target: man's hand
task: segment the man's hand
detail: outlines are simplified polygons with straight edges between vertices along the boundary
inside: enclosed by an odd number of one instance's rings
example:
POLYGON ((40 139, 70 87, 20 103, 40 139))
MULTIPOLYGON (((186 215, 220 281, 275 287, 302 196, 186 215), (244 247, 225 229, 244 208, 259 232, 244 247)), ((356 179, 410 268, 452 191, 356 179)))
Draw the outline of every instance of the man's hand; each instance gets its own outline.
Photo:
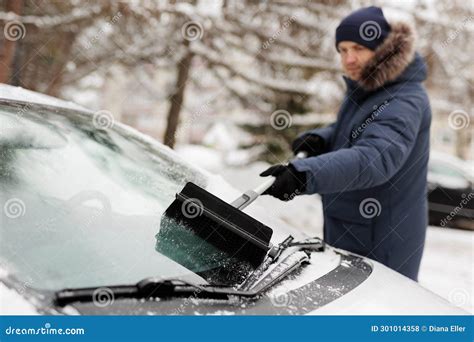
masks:
POLYGON ((311 134, 306 134, 294 140, 292 144, 292 150, 295 155, 301 152, 306 152, 308 157, 313 157, 321 154, 324 152, 325 144, 324 139, 317 135, 311 134))
POLYGON ((306 173, 297 171, 291 164, 287 165, 276 165, 272 166, 268 169, 260 174, 261 177, 272 176, 277 178, 270 188, 265 191, 263 195, 267 194, 277 198, 283 201, 288 201, 292 199, 296 196, 305 192, 306 186, 306 173))

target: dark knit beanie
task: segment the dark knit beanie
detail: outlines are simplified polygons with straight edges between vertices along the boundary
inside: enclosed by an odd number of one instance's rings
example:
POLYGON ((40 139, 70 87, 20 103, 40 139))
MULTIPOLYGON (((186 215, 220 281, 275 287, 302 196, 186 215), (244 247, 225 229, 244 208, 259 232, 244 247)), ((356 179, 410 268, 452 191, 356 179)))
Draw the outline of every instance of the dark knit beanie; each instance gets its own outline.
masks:
POLYGON ((381 8, 373 6, 369 7, 363 8, 353 12, 342 20, 336 30, 336 49, 338 49, 338 43, 342 41, 350 41, 355 42, 368 48, 374 50, 383 42, 390 32, 391 28, 385 18, 381 8))

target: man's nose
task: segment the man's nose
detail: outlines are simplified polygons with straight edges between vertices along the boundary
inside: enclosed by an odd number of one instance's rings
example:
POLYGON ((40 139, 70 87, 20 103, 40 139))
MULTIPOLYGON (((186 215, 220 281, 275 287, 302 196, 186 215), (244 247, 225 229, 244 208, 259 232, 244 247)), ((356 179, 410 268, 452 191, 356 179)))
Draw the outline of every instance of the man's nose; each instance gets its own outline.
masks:
POLYGON ((356 63, 357 59, 354 54, 350 53, 348 53, 346 57, 346 64, 352 64, 356 63))

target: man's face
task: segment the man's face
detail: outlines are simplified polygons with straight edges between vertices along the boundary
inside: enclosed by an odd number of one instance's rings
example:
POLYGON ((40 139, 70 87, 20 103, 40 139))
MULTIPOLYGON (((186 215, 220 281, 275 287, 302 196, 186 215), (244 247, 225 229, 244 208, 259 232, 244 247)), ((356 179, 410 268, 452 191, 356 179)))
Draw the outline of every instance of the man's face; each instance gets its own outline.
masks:
POLYGON ((352 80, 357 81, 360 79, 360 74, 362 69, 365 65, 374 55, 374 51, 354 42, 348 41, 342 41, 338 44, 338 48, 344 73, 352 80))

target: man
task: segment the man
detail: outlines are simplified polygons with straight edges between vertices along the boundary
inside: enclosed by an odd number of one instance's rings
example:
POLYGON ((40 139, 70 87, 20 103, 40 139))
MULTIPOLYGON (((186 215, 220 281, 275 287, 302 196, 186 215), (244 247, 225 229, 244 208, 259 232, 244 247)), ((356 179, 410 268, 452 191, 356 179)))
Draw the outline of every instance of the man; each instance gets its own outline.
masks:
POLYGON ((388 23, 379 7, 368 7, 356 11, 344 18, 336 30, 336 47, 341 59, 347 91, 335 122, 327 127, 305 132, 293 142, 292 148, 295 154, 301 151, 307 152, 308 158, 295 160, 288 165, 274 165, 264 172, 260 176, 276 176, 275 184, 265 193, 283 200, 288 200, 299 194, 322 194, 324 215, 324 238, 330 245, 370 257, 416 281, 423 250, 427 223, 427 166, 429 154, 429 132, 431 120, 431 112, 428 97, 422 83, 427 77, 426 65, 419 54, 415 53, 413 28, 403 23, 388 23))

